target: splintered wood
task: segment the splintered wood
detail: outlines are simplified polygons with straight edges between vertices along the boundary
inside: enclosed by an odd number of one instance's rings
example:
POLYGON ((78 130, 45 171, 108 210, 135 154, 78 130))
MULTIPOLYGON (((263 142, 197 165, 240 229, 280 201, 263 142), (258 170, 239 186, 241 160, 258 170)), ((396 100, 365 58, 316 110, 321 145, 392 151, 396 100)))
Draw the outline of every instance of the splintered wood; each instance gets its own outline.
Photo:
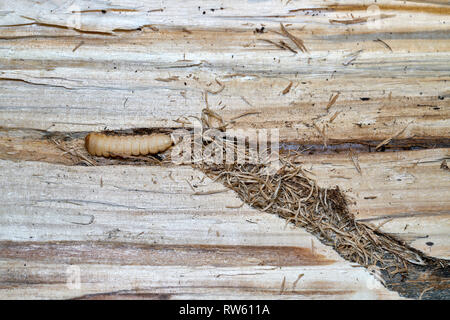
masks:
MULTIPOLYGON (((450 202, 449 76, 450 42, 447 38, 450 10, 443 1, 402 2, 389 0, 361 4, 348 0, 333 4, 323 0, 291 1, 228 1, 222 6, 195 0, 133 3, 125 0, 59 1, 14 0, 0 4, 0 118, 0 185, 5 192, 0 193, 0 298, 100 298, 213 299, 219 298, 348 299, 449 298, 448 269, 441 268, 449 258, 450 202), (161 153, 143 156, 150 146, 133 142, 126 154, 112 158, 91 156, 83 144, 88 132, 144 136, 156 133, 170 134, 180 127, 191 133, 196 123, 217 130, 278 130, 280 153, 285 165, 277 175, 262 177, 259 166, 208 167, 177 165, 170 161, 171 148, 161 153), (79 290, 67 286, 67 273, 81 273, 79 290)), ((101 154, 110 152, 111 141, 103 141, 101 154)))
MULTIPOLYGON (((421 274, 425 272, 440 276, 444 275, 449 266, 448 260, 430 257, 409 246, 403 241, 380 231, 382 224, 375 228, 357 221, 348 208, 348 201, 338 187, 329 189, 319 187, 316 182, 307 175, 301 166, 293 164, 291 158, 281 158, 281 167, 273 174, 268 174, 268 164, 219 164, 195 163, 194 166, 199 168, 216 181, 220 181, 226 186, 235 191, 242 200, 249 205, 264 212, 275 214, 285 219, 297 227, 301 227, 317 237, 325 244, 332 246, 343 257, 348 261, 355 262, 366 267, 376 267, 380 272, 380 276, 387 287, 401 292, 409 297, 419 297, 424 289, 429 285, 426 281, 420 280, 421 274), (397 287, 396 274, 400 274, 404 279, 416 282, 415 287, 397 287)), ((223 140, 223 151, 238 149, 239 145, 233 140, 223 140)), ((362 174, 358 159, 351 149, 349 154, 358 172, 362 174)), ((280 294, 284 291, 284 279, 280 294)), ((246 157, 250 157, 250 150, 246 157)))

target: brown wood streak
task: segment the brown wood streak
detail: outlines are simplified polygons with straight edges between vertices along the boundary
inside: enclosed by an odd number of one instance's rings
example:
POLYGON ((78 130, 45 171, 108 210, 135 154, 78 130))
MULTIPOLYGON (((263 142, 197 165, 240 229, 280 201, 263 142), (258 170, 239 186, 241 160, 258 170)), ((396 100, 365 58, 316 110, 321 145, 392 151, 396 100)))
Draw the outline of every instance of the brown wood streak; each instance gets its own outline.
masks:
MULTIPOLYGON (((380 4, 377 3, 376 6, 378 6, 380 10, 405 11, 406 12, 421 12, 433 14, 443 14, 447 15, 450 14, 450 8, 446 6, 428 6, 406 5, 380 4)), ((357 4, 353 5, 353 4, 348 5, 342 4, 337 4, 333 5, 329 5, 324 7, 310 8, 302 8, 289 10, 292 14, 293 12, 314 11, 350 11, 363 11, 367 10, 371 6, 366 4, 361 5, 357 4)))
POLYGON ((41 261, 56 264, 99 264, 167 266, 171 265, 198 266, 210 265, 215 266, 253 266, 260 265, 287 266, 329 265, 335 262, 318 253, 312 253, 310 248, 306 248, 286 246, 255 246, 199 245, 190 244, 182 245, 154 245, 134 243, 89 242, 71 241, 43 242, 21 242, 1 241, 0 246, 0 254, 3 259, 22 260, 37 262, 41 261))
MULTIPOLYGON (((76 164, 78 160, 74 157, 70 157, 70 154, 64 154, 63 151, 57 148, 56 144, 49 140, 35 139, 28 139, 0 137, 0 158, 6 160, 14 160, 21 159, 25 161, 43 161, 58 164, 72 165, 76 164)), ((82 147, 82 140, 79 140, 79 147, 82 147)))
MULTIPOLYGON (((177 297, 175 294, 158 294, 147 292, 144 290, 118 290, 120 291, 98 293, 85 295, 73 298, 75 300, 114 300, 118 299, 125 300, 131 299, 132 300, 166 300, 177 297)), ((286 296, 299 294, 307 296, 328 296, 354 294, 355 290, 331 290, 326 288, 324 281, 314 283, 318 286, 324 286, 324 289, 318 290, 294 290, 284 291, 282 294, 286 296)), ((259 288, 240 286, 238 289, 251 292, 252 291, 257 291, 263 293, 272 293, 272 290, 266 290, 259 288)), ((233 289, 233 286, 216 286, 216 288, 233 289)), ((184 289, 189 289, 189 287, 184 287, 184 289)))
MULTIPOLYGON (((85 295, 73 298, 75 300, 113 300, 120 299, 125 300, 129 299, 150 300, 167 300, 172 298, 176 298, 176 294, 156 294, 142 290, 124 290, 94 294, 85 295)), ((306 289, 300 290, 293 290, 283 291, 283 296, 295 295, 310 296, 342 296, 355 294, 356 290, 339 289, 331 288, 326 288, 324 281, 318 281, 314 283, 317 286, 324 286, 323 289, 310 290, 306 289)), ((206 288, 209 289, 225 289, 238 290, 251 293, 253 292, 261 294, 272 294, 274 290, 242 285, 238 286, 228 285, 216 285, 216 286, 206 288)), ((184 286, 176 288, 180 289, 189 290, 202 288, 198 286, 184 286)), ((159 289, 176 289, 169 287, 156 288, 159 289)))
POLYGON ((146 292, 143 290, 118 290, 120 291, 108 292, 103 292, 94 294, 90 294, 79 296, 72 299, 75 300, 115 300, 119 299, 122 300, 168 300, 174 295, 168 294, 161 294, 146 292))

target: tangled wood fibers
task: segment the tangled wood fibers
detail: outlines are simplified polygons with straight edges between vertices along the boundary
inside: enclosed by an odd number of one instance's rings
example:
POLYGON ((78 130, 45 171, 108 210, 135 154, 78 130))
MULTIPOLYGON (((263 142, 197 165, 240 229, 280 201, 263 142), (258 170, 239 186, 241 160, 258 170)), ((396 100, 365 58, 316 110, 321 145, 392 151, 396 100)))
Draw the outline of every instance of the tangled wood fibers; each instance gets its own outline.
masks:
MULTIPOLYGON (((378 228, 356 221, 354 215, 349 211, 346 197, 338 187, 329 189, 319 187, 300 166, 292 163, 288 157, 280 158, 280 167, 275 174, 269 173, 267 164, 244 163, 238 164, 212 164, 207 161, 194 161, 194 167, 201 170, 211 178, 222 183, 227 187, 235 191, 242 200, 252 207, 268 213, 275 214, 297 227, 303 228, 315 236, 323 243, 332 247, 345 259, 363 266, 378 276, 380 281, 387 287, 398 292, 403 296, 411 298, 446 299, 450 296, 450 273, 448 260, 432 258, 409 246, 403 241, 379 231, 378 228)), ((234 140, 223 139, 223 150, 238 152, 242 152, 242 148, 238 150, 234 140)), ((251 157, 245 148, 245 156, 247 160, 251 157)), ((203 125, 208 129, 208 121, 203 121, 203 125)), ((204 145, 209 143, 203 140, 204 145)))
POLYGON ((338 187, 331 189, 321 188, 312 180, 305 175, 301 167, 286 163, 275 175, 264 174, 264 166, 250 164, 240 165, 210 166, 202 165, 201 169, 209 176, 219 181, 236 192, 243 201, 253 207, 265 212, 277 215, 298 227, 302 227, 315 236, 323 243, 332 247, 346 260, 357 263, 368 268, 371 272, 378 270, 382 277, 381 281, 389 288, 397 291, 406 297, 417 298, 423 293, 432 298, 448 298, 450 293, 449 287, 450 275, 448 261, 429 257, 410 247, 402 241, 384 233, 371 226, 356 221, 354 215, 348 210, 346 198, 338 187))

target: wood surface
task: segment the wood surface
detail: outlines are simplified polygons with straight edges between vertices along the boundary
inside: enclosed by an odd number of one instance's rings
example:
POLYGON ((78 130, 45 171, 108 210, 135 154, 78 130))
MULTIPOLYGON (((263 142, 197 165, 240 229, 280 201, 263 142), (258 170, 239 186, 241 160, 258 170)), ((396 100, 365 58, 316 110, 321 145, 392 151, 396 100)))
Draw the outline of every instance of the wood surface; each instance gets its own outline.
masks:
POLYGON ((450 171, 442 164, 450 159, 450 32, 450 7, 447 1, 382 1, 361 3, 354 1, 190 1, 73 1, 71 7, 55 1, 18 0, 0 3, 0 245, 0 298, 172 298, 383 299, 400 298, 398 294, 383 287, 366 269, 347 262, 302 229, 293 229, 281 219, 244 206, 232 191, 194 196, 194 190, 224 190, 223 186, 210 180, 189 166, 152 166, 137 162, 119 163, 100 159, 97 166, 84 166, 74 157, 59 148, 52 138, 65 134, 76 152, 86 155, 82 140, 89 131, 141 128, 179 128, 188 116, 198 116, 207 105, 226 120, 250 113, 234 121, 233 128, 278 128, 283 146, 295 146, 304 151, 297 159, 323 187, 339 186, 354 203, 349 207, 359 221, 379 225, 381 231, 394 235, 431 256, 449 259, 450 209, 450 171), (75 290, 66 284, 71 266, 80 271, 81 287, 75 290), (305 51, 282 31, 281 22, 290 35, 304 42, 305 51), (392 138, 381 150, 375 151, 375 146, 392 138))

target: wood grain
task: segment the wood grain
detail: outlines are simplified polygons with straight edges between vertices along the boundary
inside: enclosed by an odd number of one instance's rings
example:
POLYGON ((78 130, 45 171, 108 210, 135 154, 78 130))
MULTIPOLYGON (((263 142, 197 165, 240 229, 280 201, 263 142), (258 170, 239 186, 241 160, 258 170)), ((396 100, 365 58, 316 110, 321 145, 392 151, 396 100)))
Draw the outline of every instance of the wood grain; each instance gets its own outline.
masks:
POLYGON ((140 128, 178 128, 185 116, 198 116, 207 105, 227 121, 248 113, 234 121, 232 128, 278 128, 281 142, 314 150, 296 159, 323 186, 339 185, 354 203, 350 209, 360 221, 379 225, 381 230, 395 235, 431 256, 449 258, 449 217, 450 175, 440 165, 450 154, 450 67, 450 10, 446 1, 377 1, 375 7, 348 0, 334 4, 321 0, 293 1, 228 1, 222 5, 214 1, 121 1, 73 1, 64 5, 49 1, 20 0, 0 3, 0 181, 0 298, 170 299, 175 298, 398 299, 399 295, 384 288, 367 270, 349 264, 306 232, 286 226, 282 220, 247 207, 231 191, 205 195, 193 195, 194 191, 222 190, 224 186, 210 182, 203 174, 187 166, 151 166, 142 161, 96 160, 97 167, 89 167, 74 152, 86 156, 82 141, 88 131, 140 128), (80 268, 81 289, 70 289, 66 283, 71 265, 80 268), (59 134, 66 136, 69 149, 61 150, 55 143, 59 134), (379 143, 390 140, 385 152, 372 152, 379 143), (358 149, 352 161, 348 149, 358 149), (280 23, 284 26, 291 37, 281 30, 280 23), (291 286, 303 274, 295 288, 291 286))
POLYGON ((272 298, 286 295, 279 290, 284 276, 290 284, 301 273, 305 274, 305 282, 295 290, 286 289, 287 296, 293 298, 341 298, 364 297, 372 299, 399 297, 383 287, 364 268, 352 266, 303 230, 288 227, 283 220, 244 206, 239 209, 228 209, 225 205, 235 205, 240 203, 233 192, 195 196, 185 178, 202 190, 216 190, 220 185, 206 178, 201 184, 204 175, 188 167, 164 168, 143 166, 71 167, 34 162, 21 162, 1 161, 0 178, 2 189, 9 191, 2 194, 0 213, 1 298, 73 298, 87 295, 128 290, 144 297, 148 294, 168 295, 173 298, 272 298), (81 290, 72 290, 66 286, 66 270, 71 265, 80 267, 82 278, 81 290), (15 180, 8 177, 9 173, 16 173, 15 180))

